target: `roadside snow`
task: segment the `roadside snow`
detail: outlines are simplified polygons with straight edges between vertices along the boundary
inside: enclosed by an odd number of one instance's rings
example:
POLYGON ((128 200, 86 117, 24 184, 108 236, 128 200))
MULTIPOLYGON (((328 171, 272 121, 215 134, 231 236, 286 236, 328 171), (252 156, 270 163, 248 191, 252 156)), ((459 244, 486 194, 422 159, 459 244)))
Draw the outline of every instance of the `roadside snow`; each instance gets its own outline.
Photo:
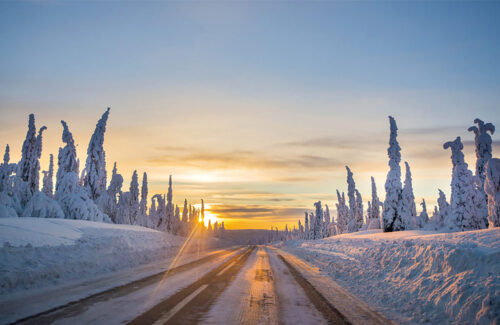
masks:
POLYGON ((289 241, 281 244, 281 248, 314 264, 345 288, 358 296, 388 317, 394 320, 420 324, 500 324, 500 228, 495 229, 450 233, 439 233, 424 231, 406 231, 387 233, 373 230, 341 235, 315 241, 289 241))
MULTIPOLYGON (((62 284, 74 280, 88 279, 105 274, 118 271, 161 260, 175 255, 180 247, 184 242, 185 238, 138 226, 109 224, 105 223, 77 220, 37 218, 0 219, 0 257, 0 295, 26 290, 62 284)), ((209 244, 203 248, 209 248, 209 244)))

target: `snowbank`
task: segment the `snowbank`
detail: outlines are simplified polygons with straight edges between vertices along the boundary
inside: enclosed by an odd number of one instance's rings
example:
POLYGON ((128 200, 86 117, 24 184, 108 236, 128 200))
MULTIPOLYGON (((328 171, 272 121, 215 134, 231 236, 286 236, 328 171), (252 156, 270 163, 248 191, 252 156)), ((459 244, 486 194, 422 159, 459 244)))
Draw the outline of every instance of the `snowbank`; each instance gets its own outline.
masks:
POLYGON ((495 229, 441 234, 423 231, 406 231, 385 233, 375 230, 346 234, 315 241, 290 241, 283 243, 281 248, 302 258, 316 265, 346 289, 354 293, 385 315, 399 322, 425 324, 496 324, 500 322, 500 228, 495 229))
POLYGON ((63 283, 70 280, 90 278, 110 272, 121 270, 160 260, 175 255, 184 242, 185 238, 138 226, 126 225, 120 225, 78 220, 39 218, 1 218, 0 223, 0 272, 0 295, 26 289, 38 288, 63 283))

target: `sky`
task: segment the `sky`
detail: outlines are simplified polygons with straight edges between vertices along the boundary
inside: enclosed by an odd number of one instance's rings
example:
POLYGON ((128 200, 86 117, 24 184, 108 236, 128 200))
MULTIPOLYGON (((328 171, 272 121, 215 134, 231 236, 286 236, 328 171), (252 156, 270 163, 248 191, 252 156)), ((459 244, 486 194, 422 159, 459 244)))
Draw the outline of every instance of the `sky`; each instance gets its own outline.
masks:
MULTIPOLYGON (((27 128, 28 113, 35 113, 37 128, 46 125, 41 165, 46 170, 50 152, 55 155, 62 144, 60 119, 67 121, 78 145, 78 155, 83 165, 89 140, 97 121, 109 105, 111 109, 104 143, 109 172, 115 160, 124 178, 126 191, 133 171, 147 172, 151 194, 167 192, 169 174, 173 175, 175 203, 182 205, 185 198, 194 205, 205 199, 211 218, 224 222, 228 229, 282 227, 293 224, 319 200, 334 210, 337 190, 347 191, 345 166, 349 165, 365 202, 370 199, 370 175, 375 177, 380 198, 384 197, 389 129, 388 114, 396 117, 403 160, 410 163, 417 205, 424 197, 431 213, 440 187, 449 197, 451 176, 450 153, 441 148, 443 143, 461 135, 465 145, 466 160, 472 170, 475 166, 473 135, 466 130, 477 117, 500 127, 500 43, 500 2, 484 2, 278 1, 196 1, 174 2, 150 1, 1 1, 0 9, 0 147, 10 144, 12 161, 18 161, 27 128)), ((500 137, 495 133, 493 155, 498 156, 500 137)))

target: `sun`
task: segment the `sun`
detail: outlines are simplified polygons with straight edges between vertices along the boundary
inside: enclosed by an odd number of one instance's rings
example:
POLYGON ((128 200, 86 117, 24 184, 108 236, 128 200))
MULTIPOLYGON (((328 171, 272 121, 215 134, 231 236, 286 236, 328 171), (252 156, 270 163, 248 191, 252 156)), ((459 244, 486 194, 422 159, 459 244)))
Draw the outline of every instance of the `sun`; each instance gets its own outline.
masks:
MULTIPOLYGON (((210 221, 213 228, 214 223, 220 219, 217 215, 211 212, 211 206, 210 204, 206 204, 204 205, 205 209, 204 216, 205 214, 204 222, 204 224, 207 228, 209 221, 210 221)), ((198 209, 201 209, 201 204, 197 204, 194 206, 198 209)), ((200 216, 200 220, 201 222, 201 218, 200 216)))

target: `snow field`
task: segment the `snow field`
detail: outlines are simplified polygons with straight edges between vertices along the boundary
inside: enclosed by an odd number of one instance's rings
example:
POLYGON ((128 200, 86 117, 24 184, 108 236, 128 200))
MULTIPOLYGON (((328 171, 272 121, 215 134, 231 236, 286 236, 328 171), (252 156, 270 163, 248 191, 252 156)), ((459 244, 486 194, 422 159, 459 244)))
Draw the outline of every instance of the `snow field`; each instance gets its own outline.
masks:
POLYGON ((315 241, 288 241, 281 244, 281 248, 316 265, 344 288, 358 296, 386 316, 400 322, 422 324, 497 324, 500 320, 500 229, 492 229, 465 232, 440 234, 422 231, 408 231, 393 233, 382 233, 378 231, 365 231, 337 236, 315 241))
MULTIPOLYGON (((5 295, 13 292, 56 285, 69 281, 87 279, 109 273, 120 271, 154 262, 161 261, 175 255, 186 238, 173 235, 139 226, 110 224, 79 220, 54 219, 42 218, 2 218, 0 222, 1 245, 0 250, 0 269, 2 273, 0 280, 0 295, 5 295)), ((197 242, 196 238, 192 243, 193 249, 207 250, 220 244, 218 240, 203 241, 197 242), (199 247, 202 242, 204 246, 199 247)))

